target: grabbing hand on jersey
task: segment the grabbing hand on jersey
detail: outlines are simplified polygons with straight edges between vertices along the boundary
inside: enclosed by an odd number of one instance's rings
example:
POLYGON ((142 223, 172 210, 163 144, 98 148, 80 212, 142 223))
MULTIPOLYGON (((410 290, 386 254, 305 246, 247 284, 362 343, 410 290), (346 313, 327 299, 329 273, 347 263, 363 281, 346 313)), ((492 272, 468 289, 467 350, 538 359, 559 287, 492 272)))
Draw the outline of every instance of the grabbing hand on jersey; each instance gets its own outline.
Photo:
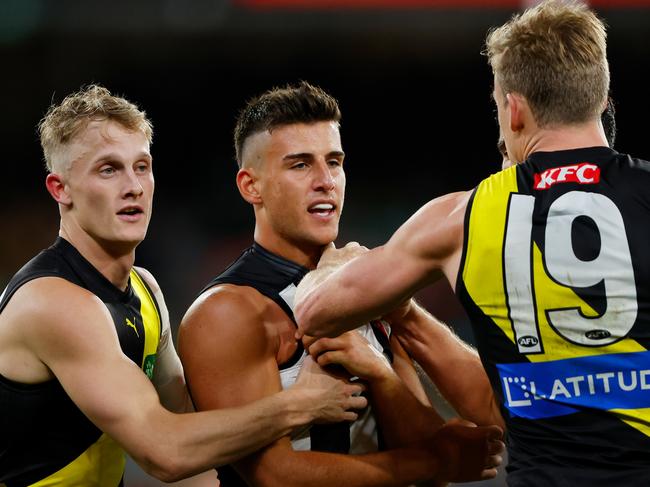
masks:
POLYGON ((430 446, 439 460, 439 472, 436 478, 457 482, 491 479, 497 476, 497 468, 501 463, 505 445, 503 441, 503 430, 497 426, 488 426, 480 427, 470 422, 459 419, 452 419, 440 428, 433 437, 430 446))
POLYGON ((352 384, 342 379, 334 377, 326 372, 308 356, 305 359, 297 379, 292 389, 297 391, 301 391, 304 396, 306 404, 313 407, 313 416, 319 419, 315 422, 329 422, 352 421, 357 420, 358 414, 350 410, 361 410, 367 406, 367 399, 359 395, 364 391, 364 386, 360 384, 352 384))
MULTIPOLYGON (((304 301, 306 296, 317 289, 324 280, 343 265, 365 253, 368 252, 368 248, 356 242, 350 242, 343 247, 337 249, 333 242, 326 247, 321 256, 316 269, 308 273, 302 280, 298 286, 295 295, 294 300, 295 304, 304 301)), ((301 340, 303 335, 302 330, 296 330, 295 339, 301 340)))
POLYGON ((349 242, 343 247, 337 249, 333 243, 327 246, 320 259, 318 265, 318 269, 330 267, 337 268, 343 265, 353 259, 367 252, 368 248, 359 244, 358 242, 349 242))
POLYGON ((388 375, 395 374, 390 364, 384 355, 373 347, 359 332, 353 330, 334 338, 324 338, 316 339, 310 336, 303 336, 303 345, 308 352, 321 367, 337 364, 345 368, 349 374, 369 381, 380 380, 388 375))

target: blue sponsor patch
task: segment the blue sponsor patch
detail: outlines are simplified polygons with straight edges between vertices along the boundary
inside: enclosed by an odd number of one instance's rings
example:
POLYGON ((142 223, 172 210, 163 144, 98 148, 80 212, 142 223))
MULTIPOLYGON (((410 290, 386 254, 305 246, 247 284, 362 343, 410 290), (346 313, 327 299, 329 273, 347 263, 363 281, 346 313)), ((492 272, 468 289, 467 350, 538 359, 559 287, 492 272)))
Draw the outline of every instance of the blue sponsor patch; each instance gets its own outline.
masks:
POLYGON ((546 362, 497 364, 503 391, 504 405, 512 415, 532 419, 560 416, 574 413, 583 408, 591 408, 603 410, 616 409, 633 409, 650 407, 650 351, 643 352, 599 355, 546 362))

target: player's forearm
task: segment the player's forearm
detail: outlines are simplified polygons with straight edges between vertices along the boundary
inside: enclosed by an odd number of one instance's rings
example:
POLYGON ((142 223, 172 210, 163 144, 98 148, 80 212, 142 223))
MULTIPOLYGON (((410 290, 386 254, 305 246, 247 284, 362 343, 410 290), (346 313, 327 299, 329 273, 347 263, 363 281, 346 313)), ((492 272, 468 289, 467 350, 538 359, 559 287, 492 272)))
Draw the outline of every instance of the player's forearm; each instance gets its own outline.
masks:
POLYGON ((453 333, 451 329, 420 307, 414 304, 409 313, 400 322, 399 326, 394 327, 394 332, 407 353, 417 361, 429 376, 441 393, 461 416, 478 424, 504 424, 498 410, 489 380, 477 352, 453 333))
POLYGON ((242 407, 208 411, 193 414, 169 415, 165 418, 165 424, 155 426, 160 433, 147 455, 135 459, 151 474, 166 481, 175 481, 215 467, 233 462, 290 433, 293 428, 309 423, 315 419, 315 411, 303 406, 299 396, 290 391, 283 391, 242 407))
POLYGON ((328 267, 314 271, 315 276, 310 279, 311 273, 306 276, 299 286, 296 295, 294 314, 301 330, 307 334, 316 337, 328 336, 332 337, 357 327, 361 324, 376 318, 395 308, 410 295, 414 288, 406 288, 401 281, 402 273, 398 270, 391 273, 385 269, 394 268, 391 258, 387 258, 384 248, 378 247, 339 268, 328 267), (373 284, 373 291, 368 293, 366 284, 370 280, 373 284))
POLYGON ((330 266, 318 268, 306 275, 301 282, 296 293, 294 314, 298 323, 312 336, 336 336, 357 326, 360 322, 352 322, 348 319, 337 319, 346 311, 345 297, 335 291, 337 284, 330 281, 338 279, 338 275, 328 279, 338 268, 330 266), (329 300, 330 306, 325 305, 322 293, 334 298, 329 300))
POLYGON ((302 452, 292 452, 282 458, 274 457, 257 459, 247 478, 250 484, 256 487, 302 487, 306 485, 313 487, 330 487, 334 485, 341 485, 347 487, 383 487, 408 485, 426 479, 432 478, 438 474, 438 460, 430 454, 418 449, 402 449, 361 455, 346 455, 306 451, 302 452))
POLYGON ((370 382, 369 387, 370 396, 373 412, 382 432, 382 436, 388 448, 402 447, 432 437, 442 425, 444 421, 433 408, 426 406, 416 398, 406 385, 395 373, 391 373, 370 382))

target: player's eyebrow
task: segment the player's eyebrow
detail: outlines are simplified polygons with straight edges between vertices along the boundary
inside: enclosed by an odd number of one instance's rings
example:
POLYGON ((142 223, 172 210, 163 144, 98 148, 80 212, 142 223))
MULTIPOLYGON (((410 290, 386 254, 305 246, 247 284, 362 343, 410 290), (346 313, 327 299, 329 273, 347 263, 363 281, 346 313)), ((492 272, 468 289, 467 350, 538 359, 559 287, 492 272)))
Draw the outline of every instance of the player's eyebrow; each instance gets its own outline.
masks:
POLYGON ((311 153, 305 152, 301 152, 303 153, 298 153, 288 154, 283 157, 283 160, 287 160, 292 161, 290 160, 309 159, 313 159, 314 155, 311 153))
MULTIPOLYGON (((314 159, 314 153, 303 152, 301 153, 296 153, 288 154, 283 157, 283 160, 287 160, 310 159, 314 159)), ((346 154, 342 151, 332 151, 325 155, 327 159, 334 157, 339 158, 344 158, 346 154)))
POLYGON ((335 157, 339 158, 343 158, 345 157, 345 153, 342 151, 333 151, 329 153, 328 152, 327 157, 330 158, 335 157))

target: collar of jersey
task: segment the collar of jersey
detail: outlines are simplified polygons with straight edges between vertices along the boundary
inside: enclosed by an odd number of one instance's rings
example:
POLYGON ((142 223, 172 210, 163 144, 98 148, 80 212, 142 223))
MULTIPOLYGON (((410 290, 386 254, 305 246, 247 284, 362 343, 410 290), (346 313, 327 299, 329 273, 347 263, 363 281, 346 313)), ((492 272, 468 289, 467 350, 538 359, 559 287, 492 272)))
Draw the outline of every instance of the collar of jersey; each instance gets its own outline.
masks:
POLYGON ((134 294, 131 284, 130 276, 125 292, 118 288, 112 283, 97 269, 69 242, 65 239, 59 236, 51 247, 59 252, 69 264, 88 288, 101 299, 104 301, 113 301, 128 302, 134 294))

